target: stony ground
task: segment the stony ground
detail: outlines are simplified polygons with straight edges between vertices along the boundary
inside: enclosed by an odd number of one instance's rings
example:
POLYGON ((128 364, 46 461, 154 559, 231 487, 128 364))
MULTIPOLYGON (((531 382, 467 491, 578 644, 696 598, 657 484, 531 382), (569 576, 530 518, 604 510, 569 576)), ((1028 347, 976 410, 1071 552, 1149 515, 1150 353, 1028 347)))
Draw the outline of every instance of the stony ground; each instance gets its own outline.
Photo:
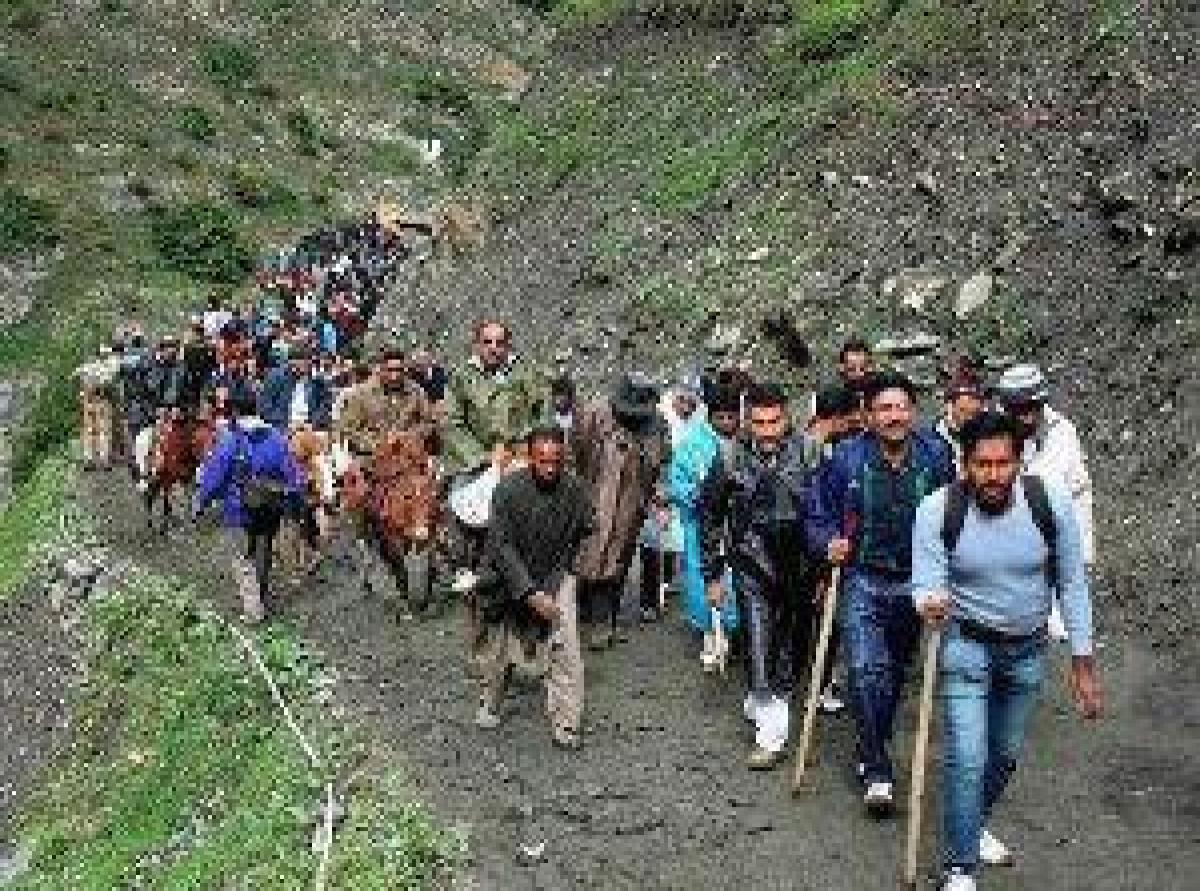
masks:
MULTIPOLYGON (((472 726, 473 694, 465 674, 461 614, 453 607, 441 618, 398 624, 377 600, 363 593, 346 563, 334 562, 316 583, 289 589, 283 620, 293 622, 336 669, 347 720, 358 722, 403 753, 416 793, 445 820, 469 833, 471 859, 466 885, 477 889, 660 888, 866 889, 890 886, 897 874, 902 837, 901 822, 874 823, 863 816, 848 774, 852 725, 844 716, 821 722, 816 789, 799 800, 789 796, 786 772, 751 774, 742 765, 750 734, 739 714, 739 678, 707 679, 697 670, 696 644, 673 617, 661 625, 629 626, 629 643, 588 659, 585 748, 575 755, 551 747, 537 689, 519 689, 507 705, 504 727, 488 734, 472 726), (545 841, 544 861, 531 867, 517 864, 518 846, 545 841)), ((1193 756, 1200 739, 1200 709, 1194 695, 1196 655, 1163 655, 1130 641, 1110 640, 1101 651, 1111 710, 1105 721, 1085 727, 1070 711, 1062 691, 1063 660, 1057 660, 1019 775, 994 826, 1021 853, 1018 867, 989 874, 986 888, 1184 889, 1200 861, 1200 770, 1193 756)), ((231 608, 228 577, 214 538, 183 527, 165 542, 143 532, 134 495, 121 476, 90 476, 85 489, 110 545, 160 567, 185 571, 216 602, 231 608)), ((2 640, 4 666, 12 666, 9 685, 45 690, 34 659, 12 634, 2 640)), ((53 739, 52 729, 28 727, 35 751, 53 739)), ((897 751, 907 754, 912 707, 904 720, 897 751)))

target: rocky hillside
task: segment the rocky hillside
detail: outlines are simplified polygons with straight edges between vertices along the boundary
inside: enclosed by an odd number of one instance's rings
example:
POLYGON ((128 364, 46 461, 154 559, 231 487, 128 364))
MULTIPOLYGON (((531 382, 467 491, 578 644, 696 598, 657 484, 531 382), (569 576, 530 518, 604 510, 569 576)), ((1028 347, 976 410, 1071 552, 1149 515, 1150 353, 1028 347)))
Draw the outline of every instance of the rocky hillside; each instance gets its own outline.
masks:
POLYGON ((256 0, 245 2, 107 0, 61 3, 15 0, 0 6, 0 394, 0 432, 20 414, 27 420, 11 444, 18 483, 69 435, 75 415, 70 371, 122 322, 140 318, 153 328, 178 323, 181 313, 197 308, 212 289, 230 292, 243 288, 258 253, 328 221, 359 213, 385 199, 394 205, 419 209, 457 185, 486 136, 486 117, 523 90, 530 58, 539 58, 546 30, 537 19, 517 17, 504 3, 256 0))
POLYGON ((820 379, 831 351, 846 333, 936 335, 948 349, 1037 358, 1051 370, 1060 402, 1079 422, 1093 457, 1100 508, 1104 618, 1167 642, 1196 627, 1184 570, 1195 558, 1194 391, 1200 206, 1196 3, 862 0, 728 3, 706 0, 539 0, 513 4, 472 2, 146 3, 124 0, 50 4, 7 3, 0 77, 0 239, 3 321, 0 374, 5 419, 19 483, 70 434, 75 412, 69 371, 115 323, 135 316, 165 324, 215 289, 237 290, 258 250, 326 220, 380 201, 420 208, 448 194, 487 211, 483 246, 442 255, 417 302, 390 306, 388 322, 408 337, 458 348, 465 321, 489 306, 519 323, 523 349, 545 356, 569 346, 579 375, 596 386, 630 362, 664 374, 695 359, 713 331, 741 331, 739 350, 801 391, 820 379), (787 369, 759 325, 783 308, 794 316, 818 358, 812 370, 787 369))
POLYGON ((582 25, 579 3, 559 4, 560 29, 526 103, 499 122, 471 177, 477 190, 491 199, 493 229, 486 250, 446 262, 429 283, 427 306, 408 308, 437 338, 486 306, 516 319, 524 347, 544 355, 571 346, 577 371, 597 384, 630 362, 664 374, 696 360, 713 331, 741 327, 741 351, 800 390, 820 379, 838 342, 848 333, 938 336, 947 350, 1038 360, 1049 369, 1059 404, 1078 422, 1091 455, 1098 500, 1100 614, 1108 629, 1146 632, 1157 642, 1176 641, 1196 628, 1197 605, 1187 570, 1196 557, 1195 395, 1200 245, 1200 82, 1195 76, 1200 17, 1196 4, 969 2, 914 1, 905 3, 796 4, 791 10, 760 6, 733 20, 669 3, 640 13, 633 4, 596 4, 582 25), (818 356, 814 371, 790 369, 759 327, 782 308, 792 313, 818 356))

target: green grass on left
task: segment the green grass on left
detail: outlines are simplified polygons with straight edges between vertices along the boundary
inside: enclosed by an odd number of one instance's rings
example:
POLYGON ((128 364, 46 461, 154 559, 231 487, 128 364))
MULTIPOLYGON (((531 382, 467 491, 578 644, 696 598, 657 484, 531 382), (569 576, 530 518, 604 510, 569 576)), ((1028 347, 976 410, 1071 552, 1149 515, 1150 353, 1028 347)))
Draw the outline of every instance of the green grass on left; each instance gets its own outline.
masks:
MULTIPOLYGON (((311 851, 314 811, 322 800, 326 775, 314 773, 292 734, 282 722, 260 676, 255 673, 226 628, 195 606, 194 596, 171 579, 141 575, 121 589, 90 603, 86 617, 90 640, 86 693, 76 705, 74 747, 32 796, 18 822, 17 838, 32 851, 31 869, 11 887, 28 891, 101 891, 129 887, 168 890, 224 888, 297 889, 311 887, 318 859, 311 851)), ((391 762, 370 773, 346 802, 346 818, 336 832, 327 885, 330 889, 434 889, 447 886, 462 849, 460 838, 438 827, 425 810, 411 801, 391 762)), ((297 638, 284 628, 254 634, 257 647, 326 763, 344 768, 359 749, 356 743, 325 725, 313 697, 320 668, 302 653, 297 638)))

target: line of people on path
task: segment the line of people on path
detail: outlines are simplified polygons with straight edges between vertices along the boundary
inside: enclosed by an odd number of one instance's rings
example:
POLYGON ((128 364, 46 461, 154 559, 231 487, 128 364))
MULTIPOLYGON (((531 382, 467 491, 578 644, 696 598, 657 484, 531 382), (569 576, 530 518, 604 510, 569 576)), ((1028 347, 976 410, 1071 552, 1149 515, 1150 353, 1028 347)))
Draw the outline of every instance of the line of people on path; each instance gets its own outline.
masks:
MULTIPOLYGON (((1011 367, 993 386, 994 408, 976 375, 964 369, 945 386, 945 417, 931 428, 917 423, 917 390, 899 373, 873 370, 866 344, 851 342, 839 357, 840 385, 820 394, 808 425, 793 425, 783 389, 765 382, 703 388, 686 379, 669 405, 682 425, 667 456, 663 426, 646 421, 655 397, 646 383, 629 375, 571 431, 586 440, 576 444, 556 426, 538 426, 528 439, 529 464, 494 485, 492 523, 482 552, 479 591, 490 591, 482 623, 488 650, 476 723, 489 730, 501 723, 503 691, 513 668, 536 661, 547 678, 547 707, 556 744, 577 747, 585 692, 580 622, 602 647, 617 639, 614 602, 633 555, 634 530, 645 517, 672 504, 682 515, 685 614, 700 631, 719 623, 738 630, 746 690, 742 711, 756 730, 748 767, 768 770, 780 762, 792 732, 792 700, 808 662, 818 603, 830 593, 830 570, 841 570, 840 648, 858 747, 854 767, 868 812, 885 818, 896 810, 893 737, 907 670, 920 643, 922 622, 946 627, 939 656, 943 733, 944 887, 957 891, 974 888, 979 865, 1011 862, 1011 851, 986 827, 1012 771, 1043 678, 1057 597, 1071 656, 1070 688, 1082 715, 1095 718, 1103 708, 1094 660, 1087 576, 1090 490, 1075 429, 1047 404, 1046 381, 1034 366, 1011 367), (687 600, 697 578, 706 601, 694 610, 687 600), (692 402, 707 388, 706 412, 692 402), (618 559, 597 570, 596 555, 618 559), (575 604, 589 589, 598 601, 575 604)), ((653 584, 642 592, 643 619, 655 619, 653 584)))
MULTIPOLYGON (((708 375, 689 373, 664 395, 648 376, 627 372, 610 391, 578 405, 570 380, 545 374, 515 354, 511 329, 493 318, 475 325, 468 359, 446 372, 429 355, 386 349, 368 366, 344 355, 357 336, 334 333, 331 350, 285 306, 284 320, 202 318, 181 354, 169 337, 121 404, 132 428, 184 416, 206 399, 225 424, 200 469, 193 512, 222 499, 226 524, 236 531, 234 570, 247 619, 259 621, 269 612, 272 545, 285 518, 298 522, 318 559, 335 503, 351 517, 364 583, 406 616, 429 605, 435 576, 465 599, 467 662, 479 685, 476 724, 490 730, 503 722, 505 693, 515 671, 544 677, 553 742, 568 749, 582 744, 585 650, 602 651, 629 639, 618 612, 630 573, 639 581, 641 621, 660 620, 673 577, 705 671, 722 671, 731 639, 745 675, 744 717, 755 727, 748 767, 763 771, 779 764, 793 735, 793 700, 812 658, 813 627, 838 567, 841 586, 835 639, 820 674, 830 712, 839 705, 835 663, 844 667, 844 693, 857 729, 856 771, 867 811, 883 816, 895 811, 894 729, 906 673, 921 639, 921 622, 947 625, 941 651, 946 888, 972 889, 977 866, 1011 856, 986 824, 1011 772, 1044 670, 1048 637, 1070 640, 1072 689, 1085 716, 1102 708, 1093 659, 1087 573, 1092 554, 1090 485, 1076 429, 1048 403, 1048 384, 1034 365, 1012 367, 986 392, 977 374, 964 366, 945 386, 945 415, 930 427, 918 423, 916 388, 900 373, 875 370, 868 345, 852 340, 839 352, 837 384, 818 393, 805 424, 794 423, 786 391, 732 366, 708 375), (323 435, 306 458, 296 444, 305 433, 323 435), (207 348, 213 366, 187 357, 207 348)), ((320 253, 321 277, 288 260, 266 280, 301 300, 347 274, 346 263, 320 253)), ((305 323, 325 318, 320 300, 305 323)))

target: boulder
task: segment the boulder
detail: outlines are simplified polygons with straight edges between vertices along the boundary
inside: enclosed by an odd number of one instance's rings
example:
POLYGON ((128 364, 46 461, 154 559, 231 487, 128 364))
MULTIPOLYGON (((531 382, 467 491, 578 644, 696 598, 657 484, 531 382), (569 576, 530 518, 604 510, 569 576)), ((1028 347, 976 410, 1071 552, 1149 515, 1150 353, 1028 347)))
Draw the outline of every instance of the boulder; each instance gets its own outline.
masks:
POLYGON ((955 313, 958 318, 964 318, 987 303, 991 296, 994 284, 993 276, 989 273, 980 271, 970 278, 960 288, 955 307, 955 313))
POLYGON ((882 286, 881 291, 884 297, 897 297, 902 306, 916 313, 923 312, 931 300, 939 296, 948 283, 947 279, 929 271, 920 269, 907 269, 885 280, 882 286))

